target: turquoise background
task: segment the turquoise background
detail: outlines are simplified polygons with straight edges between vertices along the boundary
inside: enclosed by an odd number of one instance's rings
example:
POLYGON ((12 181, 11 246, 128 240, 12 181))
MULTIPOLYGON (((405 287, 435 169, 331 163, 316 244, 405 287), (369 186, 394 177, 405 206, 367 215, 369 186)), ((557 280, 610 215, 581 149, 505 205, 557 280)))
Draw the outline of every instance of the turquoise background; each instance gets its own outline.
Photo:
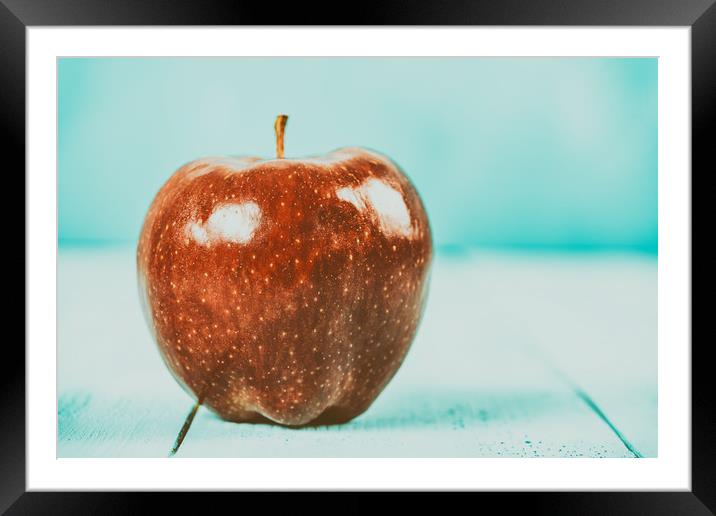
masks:
POLYGON ((631 250, 653 254, 657 252, 657 59, 627 58, 63 58, 58 61, 58 227, 60 245, 89 245, 136 241, 145 212, 160 186, 181 164, 201 156, 223 154, 272 156, 274 151, 273 120, 280 111, 290 115, 286 140, 287 157, 320 154, 342 146, 368 146, 393 157, 411 177, 426 203, 438 247, 447 250, 476 246, 570 250, 631 250))

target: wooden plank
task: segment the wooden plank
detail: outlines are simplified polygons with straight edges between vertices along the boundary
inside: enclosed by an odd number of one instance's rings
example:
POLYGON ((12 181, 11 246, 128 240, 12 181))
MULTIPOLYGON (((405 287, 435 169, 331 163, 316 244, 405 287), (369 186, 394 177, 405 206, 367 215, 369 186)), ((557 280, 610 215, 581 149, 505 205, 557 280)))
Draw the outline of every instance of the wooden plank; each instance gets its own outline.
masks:
POLYGON ((501 278, 502 288, 491 288, 494 294, 491 304, 505 314, 512 313, 514 324, 511 329, 515 340, 523 344, 525 351, 555 370, 574 390, 584 394, 615 427, 626 441, 643 457, 657 457, 657 320, 657 260, 649 255, 583 255, 569 259, 552 256, 504 256, 490 260, 493 278, 501 278), (524 293, 518 298, 514 294, 518 287, 524 293))
POLYGON ((188 397, 170 376, 152 342, 139 307, 132 249, 60 249, 58 259, 57 375, 58 397, 58 457, 85 457, 110 456, 128 457, 167 456, 168 448, 184 418, 188 397))
MULTIPOLYGON (((177 456, 371 456, 470 457, 530 456, 541 457, 628 457, 632 455, 614 433, 567 384, 524 349, 515 328, 516 314, 532 305, 520 286, 509 278, 514 272, 502 258, 439 257, 434 267, 429 305, 418 337, 399 373, 368 412, 346 425, 295 430, 266 425, 239 425, 222 421, 202 407, 177 456)), ((192 402, 171 378, 152 344, 138 305, 132 248, 99 250, 61 250, 58 267, 58 457, 166 456, 192 402)), ((522 264, 528 277, 531 265, 522 264)))

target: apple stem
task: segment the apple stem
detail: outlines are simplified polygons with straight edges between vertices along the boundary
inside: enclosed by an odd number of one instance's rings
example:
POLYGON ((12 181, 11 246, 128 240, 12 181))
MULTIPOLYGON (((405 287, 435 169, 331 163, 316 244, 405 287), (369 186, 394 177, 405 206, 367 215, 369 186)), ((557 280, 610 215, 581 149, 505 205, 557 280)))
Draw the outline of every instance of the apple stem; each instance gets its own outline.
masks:
POLYGON ((284 139, 285 129, 288 117, 288 116, 283 114, 279 114, 276 119, 274 126, 276 138, 276 154, 278 159, 284 159, 284 139))
POLYGON ((200 399, 197 399, 190 412, 187 416, 181 429, 170 452, 170 457, 176 454, 183 441, 189 430, 198 409, 202 402, 200 399))

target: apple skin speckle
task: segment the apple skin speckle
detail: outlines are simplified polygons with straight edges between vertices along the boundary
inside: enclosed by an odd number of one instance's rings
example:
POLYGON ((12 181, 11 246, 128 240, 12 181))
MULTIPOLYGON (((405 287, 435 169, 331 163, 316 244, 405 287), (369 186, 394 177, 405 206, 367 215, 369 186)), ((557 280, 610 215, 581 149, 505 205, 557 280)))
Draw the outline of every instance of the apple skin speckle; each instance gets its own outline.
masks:
POLYGON ((344 148, 322 157, 300 159, 274 159, 215 157, 196 160, 178 169, 159 191, 144 220, 137 251, 138 280, 144 313, 164 361, 178 382, 194 397, 227 421, 268 421, 291 426, 344 423, 367 409, 398 370, 413 340, 425 305, 432 254, 432 237, 426 212, 414 187, 396 165, 382 155, 359 148, 344 148))

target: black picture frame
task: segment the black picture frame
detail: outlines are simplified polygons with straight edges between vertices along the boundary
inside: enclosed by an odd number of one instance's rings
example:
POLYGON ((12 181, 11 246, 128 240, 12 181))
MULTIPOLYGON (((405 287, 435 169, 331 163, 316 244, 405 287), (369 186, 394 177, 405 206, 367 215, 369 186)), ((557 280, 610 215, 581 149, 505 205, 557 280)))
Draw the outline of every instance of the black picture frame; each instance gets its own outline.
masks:
MULTIPOLYGON (((480 0, 429 1, 361 3, 359 7, 344 3, 342 12, 333 5, 295 3, 281 7, 273 3, 187 0, 0 0, 0 116, 5 155, 15 170, 25 170, 25 86, 26 28, 34 26, 122 25, 432 25, 691 26, 692 78, 692 193, 706 188, 693 189, 695 176, 699 187, 715 166, 710 154, 716 109, 716 0, 551 0, 533 1, 503 0, 499 2, 480 0)), ((479 494, 483 497, 497 498, 503 510, 527 510, 538 513, 601 514, 715 514, 716 506, 716 430, 713 394, 715 390, 706 340, 694 338, 692 314, 692 490, 688 492, 626 492, 479 494)), ((180 493, 151 494, 143 493, 49 493, 25 492, 25 352, 18 339, 6 339, 3 356, 6 366, 0 378, 3 404, 0 420, 0 511, 8 510, 8 514, 112 514, 144 512, 149 498, 158 498, 168 512, 173 506, 190 511, 197 502, 180 493)), ((303 503, 312 508, 341 508, 342 513, 373 509, 375 502, 353 493, 328 503, 324 495, 312 494, 303 503)), ((706 291, 713 283, 692 258, 692 273, 700 271, 699 290, 706 291)), ((222 498, 238 497, 243 508, 254 495, 244 493, 214 494, 222 498)), ((692 223, 711 220, 708 214, 695 212, 692 198, 692 223)), ((422 509, 431 509, 424 495, 413 496, 422 509)))

